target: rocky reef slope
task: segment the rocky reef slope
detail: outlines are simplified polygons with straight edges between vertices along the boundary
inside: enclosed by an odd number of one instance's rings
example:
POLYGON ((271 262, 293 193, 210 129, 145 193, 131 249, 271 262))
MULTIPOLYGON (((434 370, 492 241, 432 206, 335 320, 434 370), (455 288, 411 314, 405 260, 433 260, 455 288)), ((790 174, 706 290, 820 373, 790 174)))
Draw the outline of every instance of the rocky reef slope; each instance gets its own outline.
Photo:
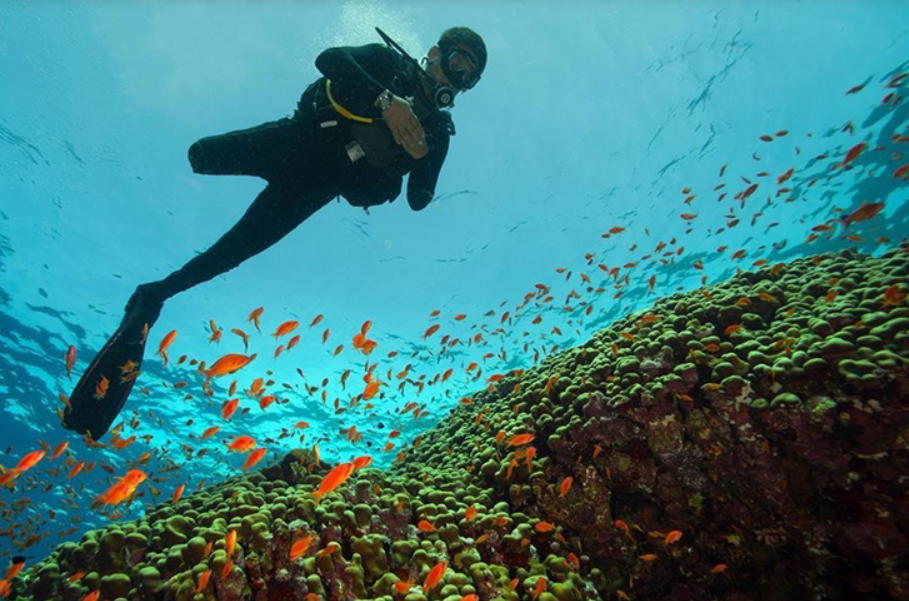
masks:
POLYGON ((574 601, 584 599, 909 599, 909 451, 909 253, 900 247, 877 258, 843 251, 740 274, 729 282, 659 300, 650 310, 620 320, 581 346, 553 356, 524 373, 506 375, 459 406, 388 472, 365 468, 317 504, 311 494, 331 466, 313 464, 309 454, 290 454, 279 464, 153 509, 144 519, 90 532, 79 542, 63 543, 48 559, 15 577, 11 598, 81 600, 96 590, 101 600, 303 600, 397 599, 574 601), (290 560, 291 544, 312 533, 313 543, 300 558, 290 560), (441 562, 447 564, 439 584, 424 588, 429 572, 441 562), (237 546, 228 558, 228 532, 237 531, 237 546))

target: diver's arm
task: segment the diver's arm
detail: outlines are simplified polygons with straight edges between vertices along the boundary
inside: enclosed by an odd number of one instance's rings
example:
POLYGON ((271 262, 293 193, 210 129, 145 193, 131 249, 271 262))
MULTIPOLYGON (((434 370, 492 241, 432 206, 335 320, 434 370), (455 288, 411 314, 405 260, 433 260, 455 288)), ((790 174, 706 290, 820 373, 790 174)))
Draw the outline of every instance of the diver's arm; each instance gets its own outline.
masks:
POLYGON ((324 76, 333 81, 344 82, 354 98, 366 105, 373 106, 376 99, 385 87, 369 73, 379 74, 394 68, 391 60, 395 52, 381 44, 376 43, 354 47, 347 46, 330 48, 320 53, 315 62, 316 67, 324 76))
POLYGON ((437 141, 431 140, 432 147, 428 155, 421 160, 417 160, 409 176, 407 190, 407 196, 410 207, 415 211, 423 210, 431 201, 435 194, 435 189, 441 169, 447 155, 450 139, 448 135, 441 135, 437 141))

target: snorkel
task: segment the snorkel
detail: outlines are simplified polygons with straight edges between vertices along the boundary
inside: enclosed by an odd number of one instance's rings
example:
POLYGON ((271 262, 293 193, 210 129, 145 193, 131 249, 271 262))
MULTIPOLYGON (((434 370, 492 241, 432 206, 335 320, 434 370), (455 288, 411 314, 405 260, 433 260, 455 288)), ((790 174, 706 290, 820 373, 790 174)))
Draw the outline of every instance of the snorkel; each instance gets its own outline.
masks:
MULTIPOLYGON (((454 105, 455 89, 445 85, 437 83, 422 67, 417 61, 413 58, 398 44, 393 40, 378 27, 374 27, 386 43, 399 52, 414 65, 418 74, 420 75, 433 91, 433 97, 425 100, 433 102, 436 107, 442 109, 450 108, 454 105)), ((443 64, 443 72, 446 67, 443 64)), ((420 91, 422 94, 422 87, 420 91)))

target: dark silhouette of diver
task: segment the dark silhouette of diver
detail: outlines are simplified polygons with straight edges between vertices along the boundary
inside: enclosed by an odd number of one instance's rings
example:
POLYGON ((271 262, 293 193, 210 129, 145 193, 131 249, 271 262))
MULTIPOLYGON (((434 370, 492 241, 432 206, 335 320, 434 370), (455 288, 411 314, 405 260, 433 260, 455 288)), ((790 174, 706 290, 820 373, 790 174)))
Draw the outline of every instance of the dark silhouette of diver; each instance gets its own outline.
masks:
POLYGON ((147 335, 168 298, 228 271, 276 243, 334 198, 342 196, 352 205, 365 208, 395 200, 401 192, 402 176, 408 174, 407 198, 412 210, 422 210, 431 202, 454 128, 449 111, 455 96, 477 85, 488 57, 483 39, 466 26, 446 29, 420 65, 377 27, 386 44, 329 48, 318 56, 315 63, 322 76, 305 89, 292 116, 247 129, 204 138, 191 145, 188 158, 195 173, 218 175, 254 175, 269 182, 238 222, 209 248, 163 279, 140 285, 128 301, 122 323, 79 380, 63 413, 63 426, 96 439, 105 434, 123 406, 139 373, 147 335))

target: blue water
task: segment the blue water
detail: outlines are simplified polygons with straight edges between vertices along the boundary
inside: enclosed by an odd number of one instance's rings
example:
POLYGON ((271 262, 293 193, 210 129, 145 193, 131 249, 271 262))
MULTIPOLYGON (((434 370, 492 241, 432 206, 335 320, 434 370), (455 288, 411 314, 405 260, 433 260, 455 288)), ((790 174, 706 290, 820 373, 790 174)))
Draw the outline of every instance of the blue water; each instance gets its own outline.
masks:
POLYGON ((69 441, 64 457, 43 461, 0 494, 0 553, 43 557, 57 543, 109 522, 109 513, 90 508, 93 499, 148 451, 150 481, 120 519, 138 517, 145 504, 239 473, 244 457, 221 452, 232 436, 249 433, 276 456, 317 443, 328 462, 369 454, 381 467, 495 374, 533 366, 534 359, 585 341, 596 330, 667 295, 723 280, 739 269, 852 246, 879 253, 909 233, 908 183, 891 177, 909 158, 909 144, 892 144, 891 135, 909 134, 909 100, 883 106, 887 92, 909 97, 908 81, 888 90, 890 78, 909 69, 909 4, 902 2, 639 2, 339 3, 15 2, 0 2, 0 463, 10 468, 29 451, 69 441), (122 415, 129 423, 121 434, 141 439, 122 451, 90 448, 58 424, 59 392, 66 393, 121 319, 123 306, 137 284, 165 276, 216 240, 244 211, 265 183, 257 178, 196 176, 185 159, 188 146, 201 137, 257 125, 291 114, 303 89, 318 76, 314 56, 327 47, 378 42, 377 25, 420 58, 445 28, 467 25, 484 37, 490 57, 483 79, 452 111, 457 129, 432 205, 414 213, 403 199, 365 212, 338 201, 326 207, 277 245, 237 269, 170 300, 152 333, 142 376, 122 415), (276 381, 268 390, 289 401, 261 410, 255 399, 239 394, 246 413, 226 422, 219 417, 231 378, 218 381, 213 399, 202 395, 201 378, 187 363, 166 368, 153 352, 168 330, 179 331, 169 354, 212 362, 224 353, 244 350, 232 327, 254 332, 246 316, 262 305, 263 335, 253 334, 250 350, 260 357, 236 377, 242 390, 258 375, 276 381), (369 319, 384 396, 337 415, 364 387, 365 358, 351 349, 351 339, 369 319), (862 239, 846 240, 835 220, 866 202, 885 202, 883 213, 848 230, 862 239), (300 320, 301 344, 276 359, 271 331, 290 318, 300 320), (848 170, 830 168, 861 140, 869 145, 848 170), (95 461, 98 467, 67 482, 68 461, 95 461), (71 343, 78 349, 73 381, 66 378, 63 356, 71 343), (792 166, 791 192, 777 195, 776 178, 792 166), (743 206, 732 197, 749 186, 742 178, 762 184, 743 206), (219 346, 208 343, 210 318, 225 330, 219 346), (394 377, 407 366, 423 391, 394 377), (834 228, 809 244, 812 227, 826 223, 834 228), (221 425, 220 433, 201 443, 196 438, 210 425, 221 425), (339 431, 353 426, 364 436, 354 445, 339 431), (383 452, 390 430, 401 428, 393 451, 383 452), (399 413, 408 402, 419 402, 426 414, 399 413), (545 303, 537 283, 549 287, 554 300, 545 303), (343 391, 338 380, 347 368, 352 372, 343 391), (424 341, 423 334, 434 323, 441 329, 424 341), (311 424, 308 430, 290 430, 301 419, 311 424), (451 367, 450 380, 429 384, 451 367), (462 344, 440 346, 444 335, 462 344), (684 188, 696 197, 686 206, 684 188), (603 237, 615 225, 625 231, 603 237))

